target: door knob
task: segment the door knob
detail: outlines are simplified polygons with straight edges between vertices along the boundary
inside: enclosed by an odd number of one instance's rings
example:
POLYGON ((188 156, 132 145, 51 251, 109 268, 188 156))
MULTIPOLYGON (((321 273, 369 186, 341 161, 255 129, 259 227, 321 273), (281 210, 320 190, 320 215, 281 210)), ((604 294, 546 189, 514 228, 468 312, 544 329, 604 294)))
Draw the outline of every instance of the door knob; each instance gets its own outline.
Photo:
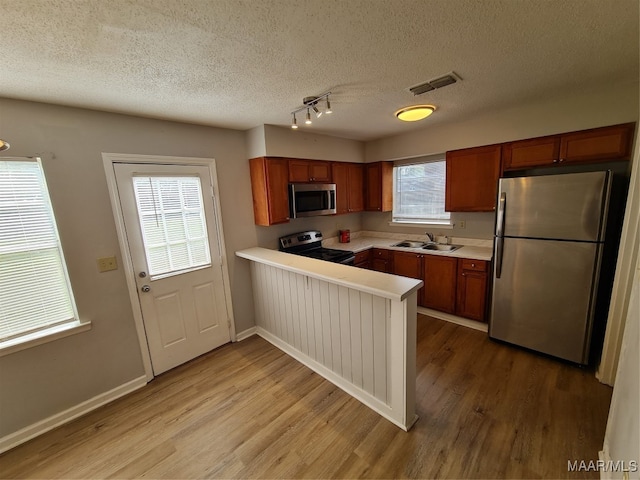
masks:
POLYGON ((145 278, 147 275, 148 274, 144 271, 140 271, 142 272, 138 272, 140 273, 138 274, 140 278, 145 278))
POLYGON ((148 285, 144 285, 141 287, 141 291, 146 293, 150 291, 151 289, 152 288, 148 285))

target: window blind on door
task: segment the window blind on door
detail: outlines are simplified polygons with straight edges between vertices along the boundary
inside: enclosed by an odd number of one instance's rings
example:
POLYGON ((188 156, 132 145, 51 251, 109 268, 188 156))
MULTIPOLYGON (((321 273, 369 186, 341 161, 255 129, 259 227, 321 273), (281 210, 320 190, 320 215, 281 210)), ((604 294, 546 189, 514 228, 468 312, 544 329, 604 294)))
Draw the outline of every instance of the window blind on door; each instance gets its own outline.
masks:
POLYGON ((27 334, 53 326, 76 320, 75 309, 47 188, 42 168, 38 159, 22 159, 18 160, 0 160, 0 341, 27 334))
POLYGON ((137 176, 132 179, 149 273, 152 276, 180 273, 196 268, 209 265, 211 261, 200 178, 196 176, 165 177, 161 176, 137 176))

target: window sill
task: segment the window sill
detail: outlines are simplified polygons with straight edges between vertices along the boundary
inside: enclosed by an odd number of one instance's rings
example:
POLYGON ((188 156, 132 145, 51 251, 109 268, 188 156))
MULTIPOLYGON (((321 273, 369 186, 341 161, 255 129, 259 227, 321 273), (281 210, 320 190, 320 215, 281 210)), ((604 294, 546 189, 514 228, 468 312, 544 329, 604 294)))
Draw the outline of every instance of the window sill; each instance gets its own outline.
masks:
POLYGON ((72 335, 90 330, 92 327, 90 322, 81 323, 77 322, 61 325, 27 335, 0 342, 0 357, 5 356, 23 350, 72 335))
POLYGON ((436 229, 449 230, 454 228, 454 224, 440 223, 425 223, 403 222, 395 222, 393 221, 388 223, 391 226, 402 227, 425 228, 431 228, 436 229))

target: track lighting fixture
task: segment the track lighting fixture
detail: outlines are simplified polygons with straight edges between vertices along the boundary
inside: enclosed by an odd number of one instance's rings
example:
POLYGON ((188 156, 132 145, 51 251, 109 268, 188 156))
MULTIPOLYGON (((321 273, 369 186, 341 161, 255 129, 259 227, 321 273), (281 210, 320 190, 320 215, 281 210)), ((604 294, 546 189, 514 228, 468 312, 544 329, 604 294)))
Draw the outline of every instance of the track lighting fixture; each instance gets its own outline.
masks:
POLYGON ((293 117, 291 125, 291 129, 297 129, 298 127, 296 119, 296 114, 306 111, 305 125, 312 125, 311 114, 311 109, 316 114, 316 118, 320 118, 324 113, 329 114, 332 112, 329 96, 332 92, 327 92, 317 96, 311 96, 303 98, 303 106, 300 107, 291 112, 293 117), (322 105, 318 104, 323 100, 326 100, 326 107, 323 112, 322 105))

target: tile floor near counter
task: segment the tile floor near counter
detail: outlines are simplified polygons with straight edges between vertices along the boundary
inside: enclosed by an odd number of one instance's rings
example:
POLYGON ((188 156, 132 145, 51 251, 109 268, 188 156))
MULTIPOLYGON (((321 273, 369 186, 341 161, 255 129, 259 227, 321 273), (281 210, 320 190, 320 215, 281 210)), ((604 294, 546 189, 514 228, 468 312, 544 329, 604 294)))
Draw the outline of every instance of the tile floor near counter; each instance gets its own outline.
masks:
POLYGON ((485 334, 424 316, 418 316, 417 409, 420 418, 412 430, 406 433, 258 336, 220 348, 160 376, 145 387, 0 456, 0 477, 5 478, 398 478, 598 478, 598 472, 568 472, 568 462, 597 460, 603 440, 612 388, 598 382, 592 372, 516 348, 490 341, 485 334))

